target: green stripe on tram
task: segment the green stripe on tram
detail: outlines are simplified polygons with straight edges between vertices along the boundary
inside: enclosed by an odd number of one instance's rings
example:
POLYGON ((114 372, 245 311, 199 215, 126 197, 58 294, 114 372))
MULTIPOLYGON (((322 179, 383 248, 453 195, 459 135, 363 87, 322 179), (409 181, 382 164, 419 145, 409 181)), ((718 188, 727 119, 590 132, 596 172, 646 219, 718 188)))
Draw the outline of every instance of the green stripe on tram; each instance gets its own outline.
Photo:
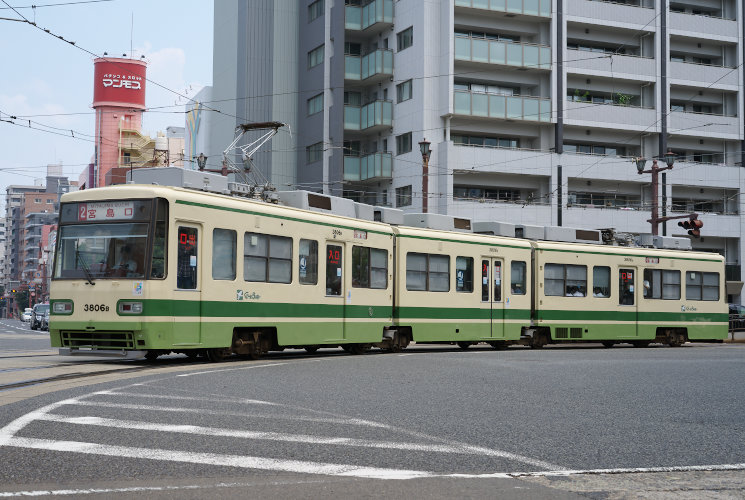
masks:
POLYGON ((652 312, 622 311, 613 310, 607 311, 597 311, 579 310, 575 311, 557 310, 538 310, 535 318, 540 321, 600 321, 623 322, 656 322, 660 323, 669 322, 727 322, 729 318, 727 313, 668 312, 656 311, 652 312))
POLYGON ((143 300, 143 313, 138 317, 157 316, 173 316, 178 317, 187 316, 191 317, 196 316, 216 318, 223 317, 282 318, 386 318, 390 318, 392 314, 392 306, 388 305, 301 304, 295 303, 237 302, 201 301, 166 300, 161 299, 143 300))
MULTIPOLYGON (((394 311, 394 317, 400 320, 411 319, 431 319, 454 320, 488 320, 492 317, 492 309, 484 308, 445 308, 441 307, 437 308, 425 307, 397 307, 394 311)), ((527 309, 500 309, 493 309, 493 312, 501 316, 503 312, 505 320, 530 320, 530 311, 527 309)))

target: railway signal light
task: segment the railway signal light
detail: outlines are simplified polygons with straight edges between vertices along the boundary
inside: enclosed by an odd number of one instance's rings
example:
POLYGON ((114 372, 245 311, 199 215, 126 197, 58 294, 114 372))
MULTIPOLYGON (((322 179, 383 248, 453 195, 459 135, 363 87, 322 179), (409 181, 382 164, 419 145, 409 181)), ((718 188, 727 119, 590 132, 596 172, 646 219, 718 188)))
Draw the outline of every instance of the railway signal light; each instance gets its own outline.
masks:
POLYGON ((678 222, 678 225, 686 229, 688 234, 696 238, 700 238, 700 230, 703 226, 703 222, 699 220, 697 215, 691 215, 689 221, 684 221, 678 222))

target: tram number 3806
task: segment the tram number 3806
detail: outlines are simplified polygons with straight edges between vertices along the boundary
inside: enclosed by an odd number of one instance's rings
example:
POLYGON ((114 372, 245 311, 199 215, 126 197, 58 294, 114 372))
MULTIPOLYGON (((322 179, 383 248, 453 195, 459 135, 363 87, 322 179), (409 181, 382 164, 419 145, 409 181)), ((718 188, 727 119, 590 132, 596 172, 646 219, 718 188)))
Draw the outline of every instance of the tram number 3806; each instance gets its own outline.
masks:
POLYGON ((110 310, 109 306, 102 304, 84 304, 84 311, 89 312, 107 312, 110 310))

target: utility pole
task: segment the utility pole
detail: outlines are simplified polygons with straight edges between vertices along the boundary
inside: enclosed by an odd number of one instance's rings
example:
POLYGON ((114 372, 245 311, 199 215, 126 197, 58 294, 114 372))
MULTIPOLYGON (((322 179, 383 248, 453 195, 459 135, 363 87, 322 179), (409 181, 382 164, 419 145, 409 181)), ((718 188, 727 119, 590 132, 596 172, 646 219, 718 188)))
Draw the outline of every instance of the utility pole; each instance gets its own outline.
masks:
POLYGON ((672 169, 676 156, 669 148, 668 150, 662 157, 667 165, 666 167, 658 167, 657 162, 658 158, 653 158, 653 163, 650 169, 644 170, 647 160, 641 157, 635 159, 638 174, 652 173, 652 217, 646 221, 652 223, 652 236, 658 236, 658 225, 663 222, 670 220, 677 219, 689 218, 691 222, 678 224, 688 230, 688 234, 699 238, 700 229, 704 224, 698 220, 698 213, 692 213, 680 216, 659 216, 659 172, 672 169))

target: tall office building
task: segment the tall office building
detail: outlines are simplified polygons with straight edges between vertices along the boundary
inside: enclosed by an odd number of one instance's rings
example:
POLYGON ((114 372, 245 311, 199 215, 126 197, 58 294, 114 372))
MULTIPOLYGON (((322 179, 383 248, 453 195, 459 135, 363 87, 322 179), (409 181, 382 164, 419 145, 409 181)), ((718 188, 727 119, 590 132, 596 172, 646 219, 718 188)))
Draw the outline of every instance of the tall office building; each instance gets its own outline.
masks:
MULTIPOLYGON (((420 212, 426 191, 429 211, 481 220, 588 228, 610 228, 635 233, 650 232, 651 175, 638 173, 634 157, 655 158, 670 150, 677 155, 672 169, 659 174, 660 215, 681 216, 694 211, 704 223, 701 239, 692 241, 695 249, 722 252, 728 265, 728 294, 739 299, 740 264, 745 254, 740 238, 745 220, 739 209, 743 185, 744 131, 743 1, 626 0, 611 2, 592 0, 386 0, 333 2, 321 0, 216 1, 213 100, 223 106, 222 125, 212 122, 210 145, 230 143, 232 129, 238 122, 279 120, 293 128, 262 157, 262 169, 277 183, 420 212), (431 142, 428 176, 424 179, 419 142, 431 142)), ((660 225, 660 235, 685 236, 685 231, 673 221, 660 225)))

